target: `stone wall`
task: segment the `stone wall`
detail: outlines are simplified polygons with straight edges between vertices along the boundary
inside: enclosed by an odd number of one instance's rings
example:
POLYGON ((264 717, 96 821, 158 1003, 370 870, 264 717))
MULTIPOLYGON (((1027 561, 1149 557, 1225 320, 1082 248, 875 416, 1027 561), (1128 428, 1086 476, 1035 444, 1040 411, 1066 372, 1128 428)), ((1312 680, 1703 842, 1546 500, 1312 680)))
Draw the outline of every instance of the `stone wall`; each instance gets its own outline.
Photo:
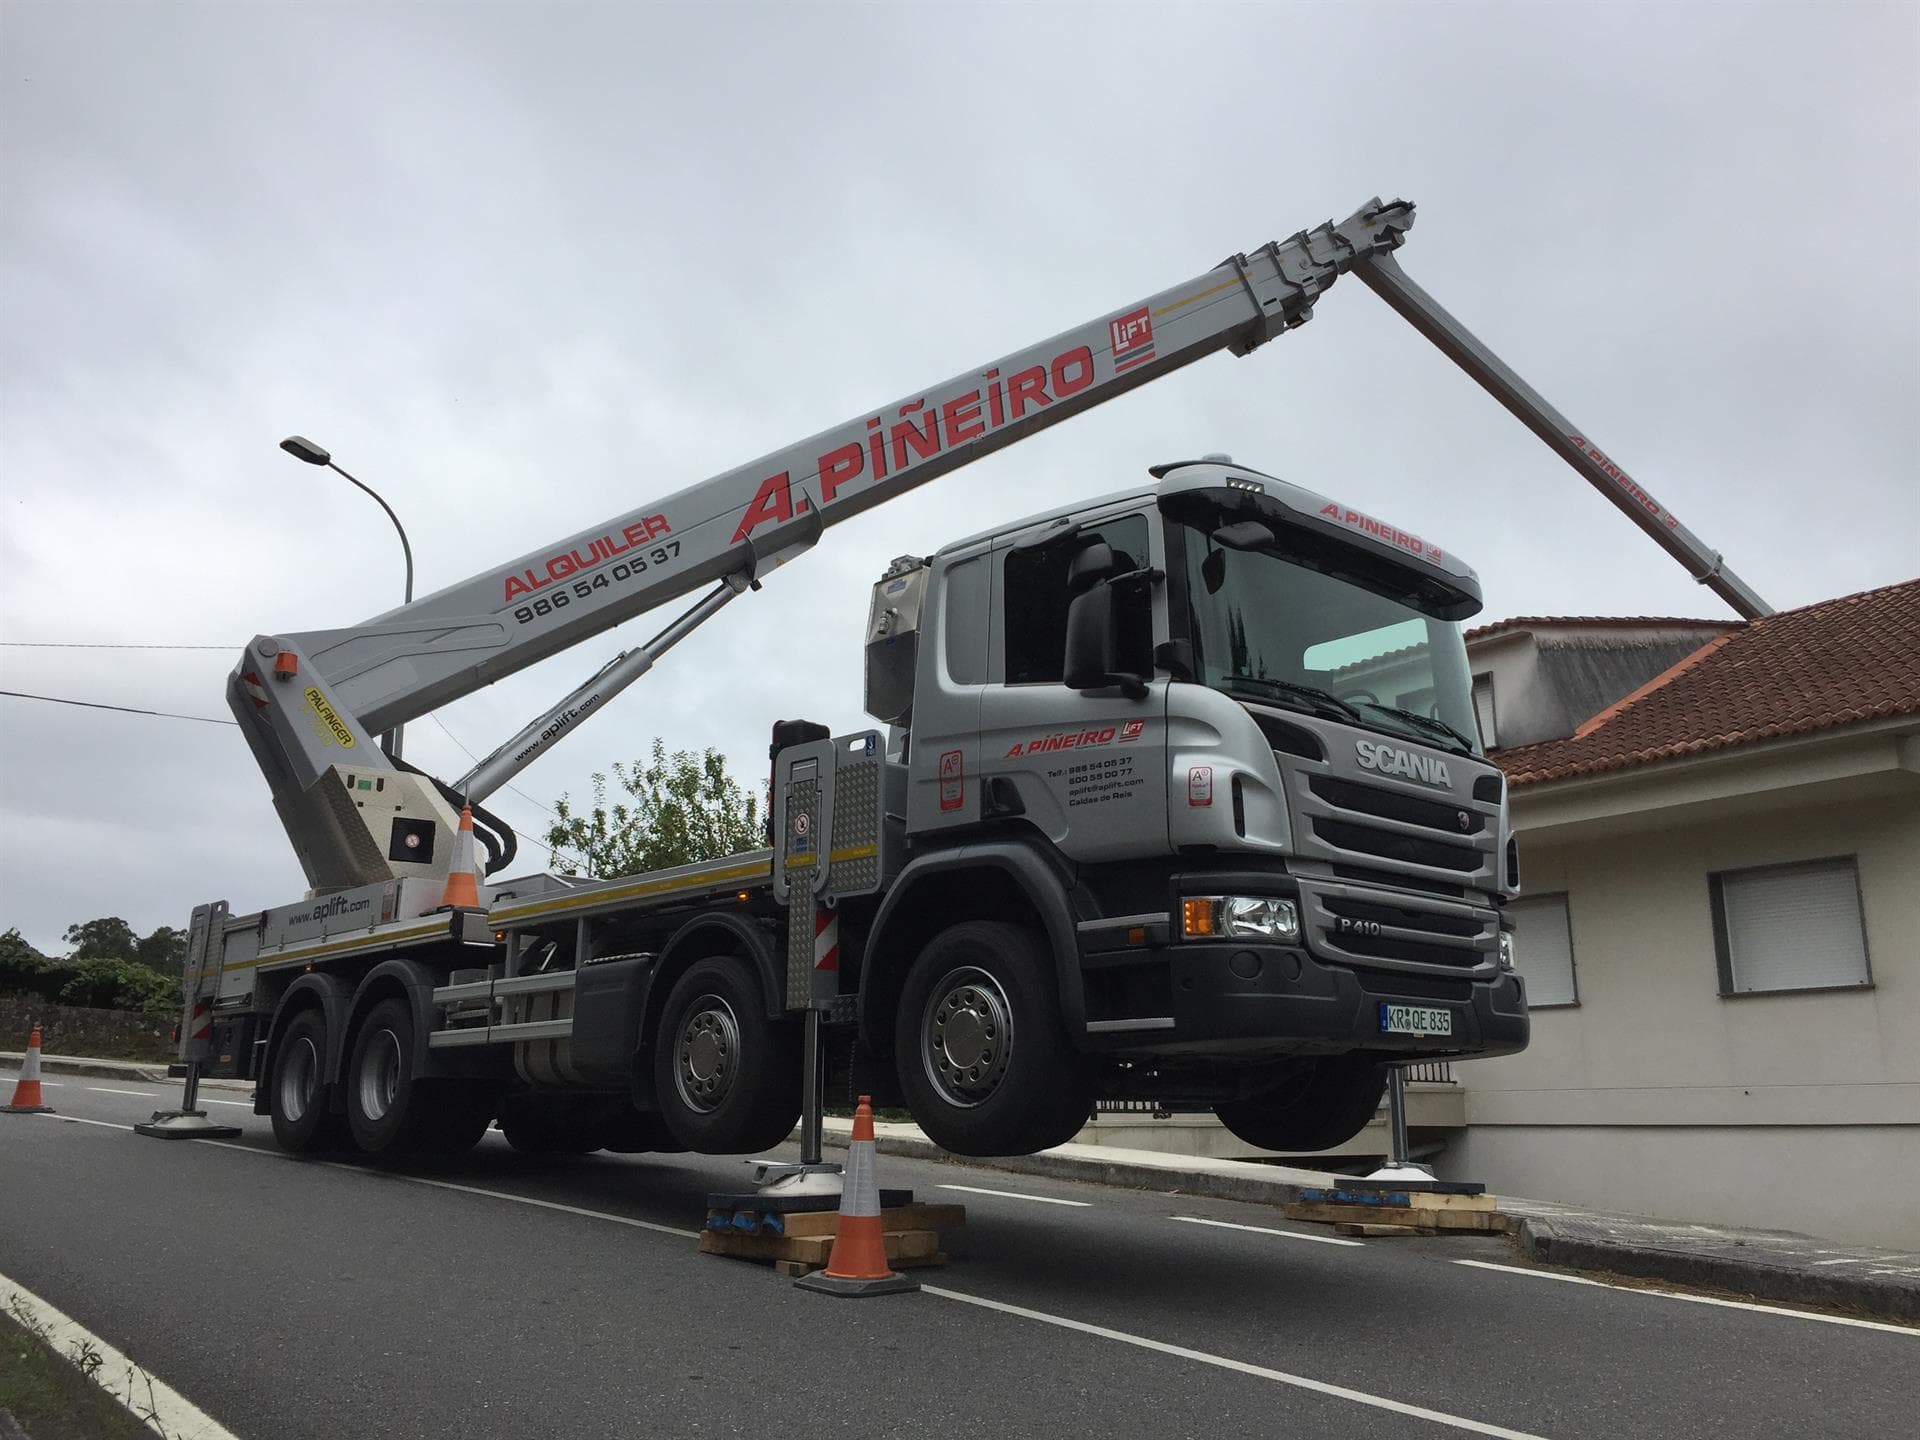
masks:
POLYGON ((57 1005, 32 996, 0 995, 0 1050, 24 1051, 33 1024, 40 1025, 44 1054, 166 1063, 177 1058, 177 1046, 171 1037, 177 1016, 57 1005))

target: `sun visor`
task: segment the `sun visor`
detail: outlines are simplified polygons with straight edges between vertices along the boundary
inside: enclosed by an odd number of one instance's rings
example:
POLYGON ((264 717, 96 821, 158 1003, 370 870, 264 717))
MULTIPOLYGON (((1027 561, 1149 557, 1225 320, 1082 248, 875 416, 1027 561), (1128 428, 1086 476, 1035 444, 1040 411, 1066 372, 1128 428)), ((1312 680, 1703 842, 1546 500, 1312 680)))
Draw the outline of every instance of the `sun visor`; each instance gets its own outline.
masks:
POLYGON ((1183 466, 1163 479, 1158 506, 1169 518, 1211 530, 1234 520, 1259 519, 1275 531, 1278 552, 1287 559, 1402 602, 1439 620, 1462 620, 1481 611, 1483 600, 1475 570, 1425 537, 1350 506, 1282 480, 1237 468, 1231 472, 1212 466, 1183 466), (1204 469, 1212 473, 1203 477, 1192 472, 1204 469))

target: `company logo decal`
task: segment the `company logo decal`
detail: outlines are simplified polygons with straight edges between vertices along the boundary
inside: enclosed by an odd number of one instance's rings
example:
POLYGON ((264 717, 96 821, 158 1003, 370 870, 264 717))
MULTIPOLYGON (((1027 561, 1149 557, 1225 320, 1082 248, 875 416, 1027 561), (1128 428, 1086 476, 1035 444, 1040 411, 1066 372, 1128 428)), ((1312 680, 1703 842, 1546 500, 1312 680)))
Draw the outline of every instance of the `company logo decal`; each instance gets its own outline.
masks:
POLYGON ((1451 788, 1452 782, 1445 760, 1392 746, 1362 740, 1356 742, 1357 759, 1362 767, 1382 774, 1407 777, 1431 785, 1451 788))
POLYGON ((310 686, 303 692, 309 712, 318 718, 326 728, 320 735, 325 740, 330 734, 332 742, 346 749, 354 748, 356 743, 353 734, 317 687, 310 686))

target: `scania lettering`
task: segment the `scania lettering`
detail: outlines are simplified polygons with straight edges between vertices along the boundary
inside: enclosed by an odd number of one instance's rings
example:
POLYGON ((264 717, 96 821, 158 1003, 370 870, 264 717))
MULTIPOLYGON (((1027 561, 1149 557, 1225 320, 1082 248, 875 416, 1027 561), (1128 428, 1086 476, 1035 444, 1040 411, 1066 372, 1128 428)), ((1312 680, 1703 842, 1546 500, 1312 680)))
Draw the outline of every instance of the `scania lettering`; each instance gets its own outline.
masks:
MULTIPOLYGON (((1413 207, 1374 201, 1354 214, 1109 307, 1077 326, 355 625, 256 635, 234 667, 227 696, 309 882, 305 897, 242 916, 215 902, 193 911, 185 1001, 214 1007, 213 1045, 183 1027, 188 1065, 256 1079, 255 1104, 289 1151, 452 1152, 471 1146, 494 1119, 521 1151, 760 1151, 789 1134, 807 1087, 856 1085, 908 1110, 937 1143, 964 1154, 1028 1153, 1067 1140, 1103 1096, 1209 1105, 1238 1136, 1271 1152, 1311 1152, 1343 1142, 1368 1121, 1390 1062, 1510 1053, 1526 1045, 1529 1021, 1505 912, 1517 875, 1502 777, 1479 748, 1460 622, 1481 608, 1478 578, 1449 551, 1329 494, 1344 478, 1267 474, 1217 454, 1107 477, 1106 494, 912 549, 879 575, 862 630, 869 729, 841 736, 801 719, 773 723, 767 847, 663 871, 588 880, 514 871, 518 842, 485 801, 738 598, 771 587, 839 522, 1220 350, 1243 356, 1308 320, 1321 296, 1349 272, 1375 291, 1738 610, 1766 609, 1699 541, 1596 469, 1579 434, 1398 269, 1413 207), (371 738, 675 600, 688 605, 451 781, 432 778, 383 754, 371 738), (486 854, 477 900, 448 879, 463 805, 486 854)), ((793 630, 785 638, 802 658, 854 640, 793 630)), ((702 656, 724 674, 728 646, 702 656)))

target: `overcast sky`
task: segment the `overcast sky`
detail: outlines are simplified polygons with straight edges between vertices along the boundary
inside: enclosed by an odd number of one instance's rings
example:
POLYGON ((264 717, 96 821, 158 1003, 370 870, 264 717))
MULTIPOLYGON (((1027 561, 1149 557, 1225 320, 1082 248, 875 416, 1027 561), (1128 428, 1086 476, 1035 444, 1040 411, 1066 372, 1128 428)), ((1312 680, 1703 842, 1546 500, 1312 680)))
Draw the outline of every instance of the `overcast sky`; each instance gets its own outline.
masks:
MULTIPOLYGON (((234 650, 33 649, 21 642, 239 646, 255 633, 356 623, 399 599, 399 544, 371 500, 275 448, 300 431, 385 495, 410 529, 423 594, 1309 226, 1383 195, 1419 202, 1404 266, 1782 609, 1920 574, 1917 28, 1915 4, 818 5, 89 3, 0 0, 0 687, 219 718, 234 650)), ((801 715, 857 729, 866 591, 887 561, 1006 518, 1133 483, 1150 462, 1216 450, 1350 501, 1466 556, 1484 578, 1486 613, 1725 614, 1717 602, 1359 284, 1343 282, 1305 328, 1241 360, 1218 356, 851 522, 722 617, 516 782, 542 805, 660 735, 674 748, 716 746, 757 777, 771 719, 801 715)), ((240 911, 297 899, 304 883, 237 729, 0 699, 0 923, 51 949, 69 923, 116 912, 144 931, 219 897, 240 911)), ((450 778, 483 753, 663 617, 641 618, 408 727, 409 759, 450 778)), ((542 811, 511 791, 494 808, 537 837, 542 811)))

